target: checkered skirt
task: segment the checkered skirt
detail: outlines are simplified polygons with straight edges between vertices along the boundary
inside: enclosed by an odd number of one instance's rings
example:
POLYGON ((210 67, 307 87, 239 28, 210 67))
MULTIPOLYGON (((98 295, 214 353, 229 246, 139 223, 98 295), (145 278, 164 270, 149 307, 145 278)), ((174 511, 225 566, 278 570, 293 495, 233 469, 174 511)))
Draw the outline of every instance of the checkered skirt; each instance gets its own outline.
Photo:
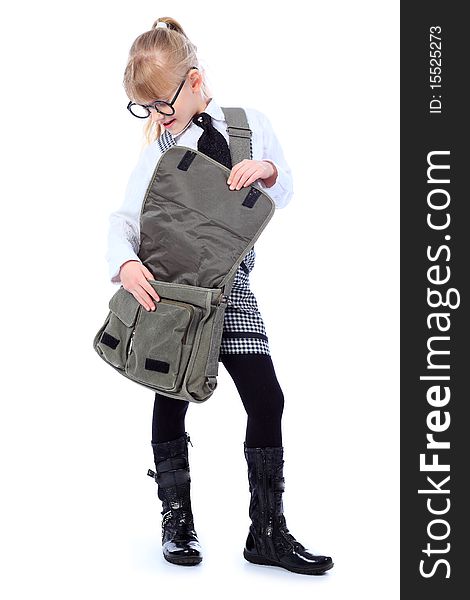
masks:
POLYGON ((255 261, 255 251, 253 247, 246 255, 237 271, 229 297, 228 305, 225 312, 222 339, 220 348, 219 359, 221 354, 242 354, 247 353, 270 354, 269 343, 263 320, 259 310, 256 298, 250 288, 249 279, 249 274, 253 269, 255 261))

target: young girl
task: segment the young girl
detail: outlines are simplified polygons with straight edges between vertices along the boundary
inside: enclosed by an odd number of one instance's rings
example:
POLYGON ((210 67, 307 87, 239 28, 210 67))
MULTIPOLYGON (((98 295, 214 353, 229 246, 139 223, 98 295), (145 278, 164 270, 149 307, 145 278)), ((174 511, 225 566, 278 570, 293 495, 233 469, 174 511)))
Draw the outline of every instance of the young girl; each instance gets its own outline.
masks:
MULTIPOLYGON (((263 113, 251 108, 244 108, 252 135, 252 159, 245 159, 232 166, 227 144, 229 140, 223 112, 209 90, 196 54, 197 47, 190 41, 177 21, 165 16, 157 20, 151 29, 137 37, 131 47, 124 78, 124 87, 131 101, 127 108, 135 117, 145 119, 147 145, 130 177, 123 205, 110 215, 107 258, 112 282, 120 284, 138 300, 146 310, 158 310, 159 296, 147 280, 155 278, 138 257, 140 244, 139 217, 146 190, 160 155, 175 143, 197 149, 202 134, 206 131, 215 148, 204 151, 230 168, 227 185, 238 190, 256 182, 270 195, 278 209, 286 206, 293 194, 291 172, 269 121, 263 113)), ((243 555, 251 563, 278 566, 298 573, 320 574, 334 566, 331 557, 313 554, 290 534, 283 512, 282 495, 284 488, 281 423, 284 397, 275 373, 263 320, 254 295, 249 286, 249 274, 255 265, 254 246, 246 255, 237 272, 224 318, 224 328, 219 358, 234 381, 247 414, 247 425, 244 446, 250 494, 249 514, 251 521, 243 555)), ((202 562, 202 553, 195 529, 191 505, 188 448, 189 437, 185 430, 185 415, 190 403, 155 393, 151 442, 157 472, 149 471, 158 484, 158 496, 162 502, 162 548, 165 559, 174 564, 193 565, 202 562)))

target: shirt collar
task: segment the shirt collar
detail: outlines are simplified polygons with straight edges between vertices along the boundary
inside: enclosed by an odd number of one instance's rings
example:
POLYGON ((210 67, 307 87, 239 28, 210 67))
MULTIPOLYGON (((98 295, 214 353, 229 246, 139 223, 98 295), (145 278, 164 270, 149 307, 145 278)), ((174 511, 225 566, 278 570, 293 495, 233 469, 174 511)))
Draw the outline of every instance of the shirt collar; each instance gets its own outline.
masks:
POLYGON ((215 100, 216 99, 212 98, 203 112, 209 113, 213 119, 223 121, 225 120, 225 116, 221 108, 215 100))

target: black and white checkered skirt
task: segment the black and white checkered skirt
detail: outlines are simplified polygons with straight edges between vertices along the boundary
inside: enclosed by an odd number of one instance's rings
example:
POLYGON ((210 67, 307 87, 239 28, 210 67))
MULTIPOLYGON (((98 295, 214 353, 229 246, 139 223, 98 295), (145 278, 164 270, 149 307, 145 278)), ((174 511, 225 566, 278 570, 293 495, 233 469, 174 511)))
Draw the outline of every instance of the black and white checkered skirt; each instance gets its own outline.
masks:
POLYGON ((249 279, 249 274, 253 269, 255 261, 255 251, 253 247, 246 255, 237 271, 229 297, 229 302, 225 312, 222 339, 220 349, 220 354, 232 354, 253 353, 270 354, 269 344, 263 320, 259 310, 256 298, 250 288, 249 279))

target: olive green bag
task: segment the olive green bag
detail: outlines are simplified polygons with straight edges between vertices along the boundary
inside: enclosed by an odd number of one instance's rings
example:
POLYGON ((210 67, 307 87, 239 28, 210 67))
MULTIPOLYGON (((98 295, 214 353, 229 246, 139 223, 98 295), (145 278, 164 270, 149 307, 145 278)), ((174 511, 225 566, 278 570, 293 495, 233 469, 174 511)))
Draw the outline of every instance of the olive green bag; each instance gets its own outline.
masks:
MULTIPOLYGON (((173 145, 160 156, 145 194, 140 217, 140 239, 139 258, 154 276, 149 282, 161 298, 154 311, 147 311, 122 285, 109 300, 109 312, 104 323, 95 336, 93 346, 100 357, 124 376, 146 387, 172 398, 196 402, 206 401, 216 390, 220 348, 225 311, 237 269, 275 212, 274 200, 256 183, 239 190, 230 190, 227 181, 230 169, 199 151, 185 146, 173 145)), ((251 156, 251 134, 244 109, 233 107, 223 109, 228 124, 229 144, 233 165, 251 156)))

